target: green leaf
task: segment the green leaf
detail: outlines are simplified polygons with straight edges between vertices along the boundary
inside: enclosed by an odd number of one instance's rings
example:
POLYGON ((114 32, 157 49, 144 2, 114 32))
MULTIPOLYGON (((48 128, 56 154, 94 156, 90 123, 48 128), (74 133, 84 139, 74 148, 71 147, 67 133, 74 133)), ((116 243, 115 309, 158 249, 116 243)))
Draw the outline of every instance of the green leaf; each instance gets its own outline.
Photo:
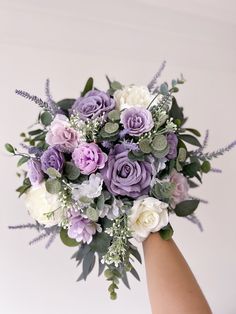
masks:
POLYGON ((168 88, 168 84, 165 82, 161 84, 160 89, 161 94, 166 95, 168 95, 169 91, 168 88))
POLYGON ((31 158, 27 156, 22 156, 19 160, 17 164, 17 167, 19 167, 25 163, 31 158))
POLYGON ((191 128, 185 128, 184 130, 188 131, 192 133, 196 136, 200 137, 201 135, 201 134, 198 130, 191 128))
POLYGON ((130 271, 131 274, 139 281, 140 281, 140 278, 135 268, 134 269, 133 265, 130 271))
POLYGON ((130 287, 128 279, 126 270, 123 270, 121 279, 126 287, 129 289, 130 289, 130 287))
POLYGON ((46 172, 47 172, 48 176, 52 178, 59 178, 61 177, 61 173, 54 168, 53 167, 49 167, 46 172))
POLYGON ((101 210, 99 211, 103 210, 105 202, 105 198, 103 193, 102 192, 100 196, 99 196, 97 200, 97 205, 96 203, 98 210, 101 210))
POLYGON ((193 181, 189 179, 188 178, 188 183, 190 188, 195 188, 200 186, 193 181))
POLYGON ((195 200, 195 199, 193 200, 186 200, 176 205, 175 209, 174 207, 174 212, 175 212, 177 216, 181 217, 185 217, 192 214, 195 211, 199 204, 199 200, 195 200))
POLYGON ((113 110, 109 112, 108 115, 109 120, 111 120, 113 122, 119 121, 120 119, 120 111, 118 110, 113 110))
POLYGON ((90 274, 95 264, 95 259, 96 261, 95 254, 93 251, 89 251, 87 255, 86 254, 83 260, 83 279, 86 280, 88 275, 90 274))
POLYGON ((62 228, 60 232, 60 238, 63 244, 70 247, 74 247, 80 245, 75 239, 73 239, 68 236, 68 231, 66 229, 62 228))
POLYGON ((18 198, 19 197, 21 197, 30 187, 30 185, 23 185, 19 187, 16 189, 16 192, 20 193, 19 194, 18 198))
POLYGON ((201 170, 205 173, 208 173, 211 169, 211 165, 209 161, 205 160, 202 164, 201 166, 201 170))
POLYGON ((115 91, 121 89, 123 88, 121 87, 123 87, 121 83, 117 81, 115 81, 111 82, 111 86, 110 84, 111 89, 115 91))
POLYGON ((41 129, 38 129, 30 131, 27 133, 32 136, 37 135, 43 132, 43 130, 41 129))
POLYGON ((44 111, 41 115, 40 117, 41 121, 44 126, 49 126, 51 123, 53 119, 52 115, 47 111, 44 111))
POLYGON ((106 252, 107 252, 111 242, 111 237, 107 234, 104 232, 100 233, 96 233, 93 237, 93 239, 92 242, 90 244, 90 246, 92 249, 100 254, 106 254, 106 252))
POLYGON ((72 162, 66 162, 64 168, 64 173, 67 178, 72 181, 76 180, 80 175, 80 169, 75 166, 72 162))
POLYGON ((109 134, 112 134, 118 131, 119 127, 119 124, 117 123, 107 122, 104 127, 105 132, 109 134))
POLYGON ((151 153, 152 149, 150 144, 150 140, 148 139, 142 139, 141 141, 140 139, 139 146, 140 150, 144 153, 147 154, 151 153))
POLYGON ((191 135, 183 134, 179 136, 181 140, 182 140, 192 145, 200 147, 202 146, 201 144, 196 137, 195 137, 191 135))
POLYGON ((5 149, 10 153, 15 154, 15 150, 13 146, 11 144, 7 143, 5 145, 5 149))
POLYGON ((179 149, 178 156, 177 158, 179 162, 183 162, 185 161, 187 156, 187 152, 185 148, 181 147, 179 149))
POLYGON ((163 240, 168 240, 172 238, 174 232, 172 227, 170 223, 168 223, 168 225, 163 228, 159 231, 160 235, 163 240))
POLYGON ((172 100, 172 104, 171 108, 169 112, 169 116, 173 118, 175 120, 180 120, 181 124, 183 123, 184 117, 183 112, 183 108, 178 106, 178 104, 175 97, 173 97, 172 100))
POLYGON ((161 151, 165 150, 168 144, 166 137, 163 135, 157 135, 157 137, 156 135, 152 141, 151 145, 154 150, 157 151, 161 151))
POLYGON ((163 151, 159 151, 153 150, 152 153, 155 157, 159 159, 164 157, 168 154, 169 150, 169 146, 167 146, 163 151))
POLYGON ((183 167, 183 170, 184 174, 190 177, 192 177, 196 176, 197 172, 200 171, 200 164, 197 162, 193 162, 189 164, 188 164, 183 167))
POLYGON ((129 247, 130 254, 131 254, 138 260, 141 265, 142 263, 142 261, 141 256, 137 248, 130 243, 128 244, 132 246, 129 247))
POLYGON ((57 101, 57 106, 61 108, 63 110, 67 110, 71 109, 72 106, 76 100, 77 99, 64 99, 62 100, 58 102, 57 101))
POLYGON ((45 184, 46 188, 47 191, 51 194, 58 194, 61 190, 61 182, 57 179, 51 178, 47 180, 45 184))
POLYGON ((98 272, 98 276, 100 276, 103 272, 106 266, 106 264, 101 262, 101 259, 99 259, 99 265, 98 272))
POLYGON ((145 156, 144 153, 140 152, 140 154, 136 153, 138 152, 130 151, 128 154, 128 158, 133 161, 143 161, 145 160, 145 156))
POLYGON ((91 76, 87 81, 85 85, 84 89, 81 94, 82 97, 86 95, 85 94, 93 89, 93 79, 91 76))

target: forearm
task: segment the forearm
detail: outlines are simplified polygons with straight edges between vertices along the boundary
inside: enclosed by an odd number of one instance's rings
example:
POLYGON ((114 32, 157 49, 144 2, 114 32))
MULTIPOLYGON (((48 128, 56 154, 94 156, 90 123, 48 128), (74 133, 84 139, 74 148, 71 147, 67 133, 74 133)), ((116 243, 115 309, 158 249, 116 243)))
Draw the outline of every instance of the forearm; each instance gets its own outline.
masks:
POLYGON ((184 258, 178 249, 173 240, 162 240, 158 232, 150 235, 143 243, 145 261, 148 287, 150 300, 153 314, 210 314, 211 311, 205 298, 196 280, 184 258))

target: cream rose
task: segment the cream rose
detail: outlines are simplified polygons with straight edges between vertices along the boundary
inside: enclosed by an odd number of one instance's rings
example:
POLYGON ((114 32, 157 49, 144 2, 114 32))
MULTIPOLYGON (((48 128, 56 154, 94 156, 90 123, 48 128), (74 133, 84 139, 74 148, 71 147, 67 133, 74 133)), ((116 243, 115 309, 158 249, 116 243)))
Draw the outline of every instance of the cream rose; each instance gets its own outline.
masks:
POLYGON ((45 182, 43 182, 36 186, 32 186, 25 195, 25 204, 28 211, 31 217, 37 221, 38 223, 42 224, 46 227, 50 227, 59 224, 63 219, 63 209, 61 208, 59 199, 57 195, 48 193, 45 186, 45 182))
POLYGON ((114 94, 114 98, 117 106, 121 111, 123 109, 137 106, 147 108, 155 96, 156 95, 151 95, 147 87, 145 86, 140 86, 132 85, 130 86, 125 87, 121 90, 117 90, 114 94))
POLYGON ((167 225, 169 221, 168 216, 168 212, 167 210, 168 204, 160 201, 152 197, 144 197, 146 198, 139 199, 134 201, 133 206, 130 213, 128 218, 129 226, 133 236, 136 240, 140 242, 146 239, 151 232, 156 232, 158 231, 167 225))

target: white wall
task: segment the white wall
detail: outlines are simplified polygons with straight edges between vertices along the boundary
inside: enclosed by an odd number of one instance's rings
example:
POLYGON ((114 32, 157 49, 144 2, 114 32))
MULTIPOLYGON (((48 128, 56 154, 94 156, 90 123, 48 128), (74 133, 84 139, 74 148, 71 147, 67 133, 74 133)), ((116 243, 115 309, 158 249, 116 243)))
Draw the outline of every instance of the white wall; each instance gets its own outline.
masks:
MULTIPOLYGON (((236 43, 235 0, 201 0, 122 0, 118 1, 42 0, 0 0, 0 34, 1 146, 8 141, 16 145, 19 141, 18 134, 31 124, 38 111, 35 105, 15 96, 14 88, 24 89, 43 97, 45 78, 50 77, 54 97, 58 99, 65 97, 77 97, 87 77, 93 74, 97 85, 102 88, 106 86, 104 73, 125 83, 146 84, 157 69, 163 59, 169 60, 163 79, 170 79, 183 72, 188 81, 177 97, 190 117, 189 126, 197 127, 203 132, 209 128, 211 132, 209 149, 217 148, 236 138, 235 123, 236 106, 235 99, 236 64, 235 57, 236 43)), ((15 176, 15 160, 8 158, 1 147, 1 157, 0 262, 0 312, 5 314, 94 313, 150 313, 145 283, 144 267, 138 267, 142 280, 141 284, 132 280, 132 290, 121 287, 117 302, 110 301, 106 291, 107 282, 93 274, 86 283, 75 283, 79 271, 70 259, 74 250, 63 247, 58 240, 49 251, 45 251, 42 243, 31 248, 26 243, 35 235, 29 231, 10 232, 6 226, 29 221, 22 201, 17 199, 14 189, 19 183, 15 176)), ((174 219, 175 239, 189 263, 216 314, 236 314, 236 257, 235 250, 236 230, 235 185, 236 169, 235 164, 236 150, 218 161, 214 165, 225 169, 222 175, 210 174, 196 195, 209 200, 209 205, 201 205, 197 213, 205 228, 204 233, 200 233, 195 226, 183 219, 174 219)))

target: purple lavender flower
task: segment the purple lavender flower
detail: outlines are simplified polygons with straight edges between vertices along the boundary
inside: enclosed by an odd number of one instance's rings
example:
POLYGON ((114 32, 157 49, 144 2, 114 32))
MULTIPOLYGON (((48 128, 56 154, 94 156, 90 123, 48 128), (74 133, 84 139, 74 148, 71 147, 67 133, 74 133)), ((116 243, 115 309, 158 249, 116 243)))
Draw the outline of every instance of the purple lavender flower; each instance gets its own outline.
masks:
POLYGON ((130 107, 132 108, 125 109, 121 114, 121 123, 123 124, 124 128, 128 130, 128 134, 135 136, 139 136, 146 132, 150 131, 153 128, 154 124, 151 113, 150 111, 144 108, 138 107, 130 107))
POLYGON ((68 236, 73 239, 74 239, 78 242, 89 243, 87 244, 91 243, 94 234, 96 233, 97 227, 96 223, 80 215, 80 213, 73 212, 72 211, 70 219, 69 217, 69 223, 68 236))
POLYGON ((177 156, 177 149, 178 139, 175 133, 169 133, 167 136, 167 140, 169 147, 169 152, 167 156, 167 158, 171 160, 171 159, 175 159, 177 156))
POLYGON ((37 185, 43 181, 44 177, 44 175, 41 169, 41 162, 37 160, 32 158, 27 162, 28 170, 28 176, 30 181, 32 185, 37 185))
POLYGON ((56 149, 52 147, 49 147, 42 155, 40 159, 41 159, 42 169, 46 174, 48 169, 49 168, 53 168, 60 172, 62 170, 64 162, 64 158, 63 154, 56 149))
POLYGON ((108 156, 108 160, 104 168, 100 171, 103 177, 105 185, 110 192, 114 195, 120 195, 127 196, 131 197, 135 199, 142 195, 148 194, 150 187, 150 185, 154 171, 151 161, 131 161, 128 157, 129 150, 122 144, 117 144, 110 152, 108 156))
POLYGON ((75 114, 79 114, 81 120, 82 119, 83 120, 92 119, 92 120, 105 114, 114 109, 115 105, 115 101, 107 94, 103 91, 93 90, 94 91, 90 91, 83 97, 78 98, 73 105, 71 111, 71 113, 75 114))

